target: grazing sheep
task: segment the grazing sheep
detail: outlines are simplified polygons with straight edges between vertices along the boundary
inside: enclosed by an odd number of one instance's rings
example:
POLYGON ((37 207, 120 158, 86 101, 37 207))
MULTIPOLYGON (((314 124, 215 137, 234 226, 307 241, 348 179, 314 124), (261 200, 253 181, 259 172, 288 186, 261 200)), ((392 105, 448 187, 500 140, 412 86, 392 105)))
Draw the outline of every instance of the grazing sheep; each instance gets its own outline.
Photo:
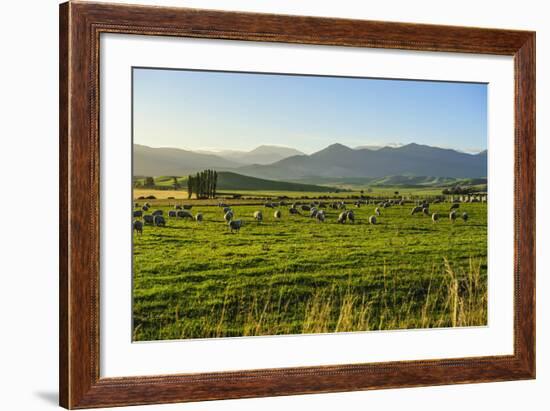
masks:
POLYGON ((192 219, 194 218, 191 212, 190 212, 186 210, 181 210, 177 211, 177 217, 180 218, 188 218, 192 219))
POLYGON ((459 203, 455 203, 450 207, 450 211, 454 210, 459 208, 459 203))
POLYGON ((147 224, 154 224, 154 216, 152 215, 145 215, 144 214, 143 219, 146 225, 147 224))
POLYGON ((391 204, 388 202, 384 202, 383 204, 383 208, 387 208, 390 207, 391 204))
POLYGON ((185 210, 189 210, 192 209, 192 205, 183 205, 183 209, 185 210))
POLYGON ((455 210, 451 211, 449 215, 449 219, 454 223, 456 219, 457 215, 455 210))
POLYGON ((373 225, 377 223, 377 221, 376 216, 372 215, 369 218, 369 223, 373 225))
POLYGON ((437 222, 439 218, 439 214, 437 213, 433 213, 431 217, 432 218, 432 222, 435 223, 437 222))
POLYGON ((143 232, 143 224, 141 221, 137 220, 133 222, 133 230, 137 233, 141 235, 143 232))
POLYGON ((143 211, 141 210, 135 210, 137 211, 133 211, 133 217, 136 218, 142 217, 143 213, 143 211))
POLYGON ((324 222, 325 220, 325 215, 324 211, 320 210, 321 211, 318 211, 316 215, 316 219, 320 222, 324 222))
POLYGON ((146 202, 145 204, 144 202, 144 207, 150 208, 151 207, 150 203, 146 202))
POLYGON ((310 217, 315 218, 318 212, 318 209, 316 207, 312 207, 310 211, 310 217))
POLYGON ((195 215, 195 220, 198 222, 202 222, 203 220, 203 214, 199 212, 195 215))
POLYGON ((142 210, 146 212, 147 210, 148 212, 149 207, 145 205, 142 207, 142 210))
POLYGON ((400 200, 398 203, 398 205, 402 206, 403 204, 404 206, 404 200, 400 200))
POLYGON ((375 211, 376 216, 380 216, 381 213, 379 207, 377 207, 376 206, 375 211))
POLYGON ((290 207, 292 208, 289 208, 289 213, 292 214, 300 214, 299 210, 294 207, 290 207))
POLYGON ((228 211, 226 214, 225 212, 224 219, 226 222, 230 222, 233 218, 234 215, 232 211, 228 211))
POLYGON ((166 223, 164 217, 161 215, 154 215, 154 225, 157 226, 162 226, 164 227, 166 223))
POLYGON ((279 219, 281 218, 281 212, 280 210, 276 210, 274 213, 274 218, 279 219))
POLYGON ((241 220, 232 220, 228 222, 228 226, 229 226, 231 232, 237 231, 238 232, 243 225, 243 221, 241 220))
POLYGON ((348 210, 350 211, 347 211, 347 219, 352 223, 354 223, 355 219, 355 218, 354 214, 352 210, 348 210))
POLYGON ((311 209, 311 207, 307 205, 302 205, 301 207, 302 211, 310 211, 311 209))
POLYGON ((231 211, 232 213, 232 211, 231 207, 224 207, 223 210, 224 214, 229 212, 231 211))
POLYGON ((355 202, 354 204, 356 208, 360 208, 361 206, 361 202, 359 201, 355 202))
POLYGON ((468 222, 467 221, 469 217, 467 213, 465 212, 462 213, 462 218, 464 222, 468 222))
POLYGON ((156 211, 152 212, 152 215, 155 216, 161 216, 163 215, 163 211, 161 210, 154 210, 156 211))
POLYGON ((272 208, 275 206, 271 203, 266 203, 263 205, 267 208, 272 208))
POLYGON ((255 211, 253 215, 254 219, 256 219, 258 222, 262 222, 263 218, 263 215, 261 211, 255 211))
POLYGON ((168 212, 168 216, 171 217, 177 217, 177 212, 175 210, 171 210, 168 212))
POLYGON ((176 210, 182 210, 182 206, 180 205, 175 205, 174 208, 176 210))
POLYGON ((429 208, 427 207, 423 207, 422 210, 423 214, 427 216, 430 216, 429 208))
POLYGON ((422 212, 423 207, 419 206, 416 206, 412 209, 411 214, 412 215, 413 215, 418 212, 422 212))
POLYGON ((347 218, 347 212, 344 211, 339 214, 337 222, 344 224, 347 218))

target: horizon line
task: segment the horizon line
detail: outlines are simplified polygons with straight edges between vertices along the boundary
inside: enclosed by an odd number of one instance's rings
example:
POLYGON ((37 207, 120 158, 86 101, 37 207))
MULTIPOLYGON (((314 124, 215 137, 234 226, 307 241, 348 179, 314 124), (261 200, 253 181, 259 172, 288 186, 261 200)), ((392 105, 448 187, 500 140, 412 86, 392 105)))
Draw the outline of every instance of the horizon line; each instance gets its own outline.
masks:
POLYGON ((356 146, 350 146, 338 142, 332 143, 321 148, 308 153, 291 146, 272 144, 260 144, 249 149, 208 148, 210 147, 200 148, 190 148, 170 146, 153 146, 146 144, 138 143, 134 141, 133 144, 155 149, 174 149, 193 152, 206 152, 214 155, 225 152, 236 152, 249 153, 260 147, 275 147, 295 150, 305 155, 311 155, 333 146, 338 145, 345 147, 352 150, 363 150, 376 151, 380 149, 387 148, 397 149, 413 145, 442 149, 443 150, 450 150, 461 153, 472 155, 476 155, 488 151, 487 147, 483 149, 478 148, 472 149, 462 149, 451 147, 444 147, 412 142, 408 143, 400 143, 378 144, 375 143, 356 146), (368 147, 376 147, 375 149, 368 147))

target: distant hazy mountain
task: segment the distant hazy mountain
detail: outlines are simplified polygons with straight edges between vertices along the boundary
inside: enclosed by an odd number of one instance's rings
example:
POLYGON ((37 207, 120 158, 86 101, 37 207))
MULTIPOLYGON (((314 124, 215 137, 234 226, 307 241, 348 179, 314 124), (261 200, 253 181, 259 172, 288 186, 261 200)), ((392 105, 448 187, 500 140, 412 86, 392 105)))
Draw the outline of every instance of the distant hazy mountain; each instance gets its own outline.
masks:
POLYGON ((268 145, 262 145, 250 151, 245 151, 227 150, 215 152, 213 151, 197 151, 206 154, 211 154, 233 161, 248 165, 255 164, 265 165, 266 164, 270 164, 288 157, 304 154, 303 153, 293 148, 287 147, 268 145))
POLYGON ((309 155, 299 155, 287 158, 268 165, 256 165, 241 167, 239 173, 261 178, 291 180, 296 179, 301 179, 313 176, 322 177, 373 177, 396 176, 428 176, 462 178, 487 177, 487 151, 474 155, 449 149, 445 149, 412 143, 399 147, 384 147, 376 150, 362 149, 353 149, 340 144, 333 144, 318 152, 309 155))
POLYGON ((213 155, 194 152, 175 148, 154 148, 138 144, 134 144, 133 170, 134 176, 181 176, 196 172, 207 168, 211 168, 219 170, 232 169, 242 165, 242 164, 213 155))

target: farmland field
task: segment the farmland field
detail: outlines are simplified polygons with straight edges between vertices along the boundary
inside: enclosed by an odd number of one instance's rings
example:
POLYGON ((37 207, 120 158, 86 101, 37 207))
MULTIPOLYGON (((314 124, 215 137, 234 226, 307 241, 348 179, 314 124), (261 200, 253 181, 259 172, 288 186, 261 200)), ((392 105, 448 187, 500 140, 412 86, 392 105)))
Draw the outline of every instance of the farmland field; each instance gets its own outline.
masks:
MULTIPOLYGON (((282 219, 274 219, 274 209, 264 207, 262 202, 243 198, 227 201, 244 225, 238 233, 231 233, 216 200, 184 200, 184 191, 158 191, 158 200, 136 200, 151 202, 152 210, 163 209, 166 220, 166 227, 145 226, 142 235, 134 233, 134 258, 133 321, 135 341, 264 335, 485 325, 487 321, 487 203, 461 203, 459 210, 470 215, 467 223, 459 218, 453 224, 448 218, 450 203, 431 204, 430 211, 442 214, 437 224, 423 214, 409 215, 414 203, 383 208, 375 226, 367 223, 377 205, 369 204, 356 209, 348 199, 346 208, 354 210, 356 223, 337 224, 338 210, 326 208, 327 220, 322 223, 305 215, 289 215, 288 206, 281 206, 282 219), (202 222, 167 217, 175 201, 193 206, 191 212, 205 215, 202 222), (263 222, 254 221, 253 214, 257 209, 263 212, 263 222)), ((408 194, 427 195, 431 192, 421 189, 416 193, 410 188, 408 194)), ((383 189, 370 195, 390 195, 391 189, 383 189)), ((320 194, 308 193, 310 200, 300 200, 304 205, 320 194)), ((134 197, 145 195, 147 190, 136 190, 134 197)), ((260 195, 281 195, 283 192, 268 192, 260 195)), ((290 197, 304 194, 284 192, 290 197)), ((242 191, 243 197, 255 193, 242 191)))

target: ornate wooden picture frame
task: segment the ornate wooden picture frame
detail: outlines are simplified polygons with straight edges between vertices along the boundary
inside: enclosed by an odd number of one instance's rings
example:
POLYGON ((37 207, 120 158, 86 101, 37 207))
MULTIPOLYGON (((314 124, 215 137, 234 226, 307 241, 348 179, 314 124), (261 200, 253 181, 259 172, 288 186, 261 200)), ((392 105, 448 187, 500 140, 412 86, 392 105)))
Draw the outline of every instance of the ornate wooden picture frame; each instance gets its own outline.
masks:
POLYGON ((60 353, 60 405, 69 409, 115 406, 361 390, 528 379, 535 378, 535 32, 276 15, 211 11, 191 9, 70 2, 60 5, 60 353), (515 124, 514 355, 324 366, 116 378, 101 378, 99 367, 100 340, 99 335, 99 249, 100 239, 99 210, 99 61, 102 33, 240 40, 444 52, 474 53, 513 56, 515 76, 515 124))

